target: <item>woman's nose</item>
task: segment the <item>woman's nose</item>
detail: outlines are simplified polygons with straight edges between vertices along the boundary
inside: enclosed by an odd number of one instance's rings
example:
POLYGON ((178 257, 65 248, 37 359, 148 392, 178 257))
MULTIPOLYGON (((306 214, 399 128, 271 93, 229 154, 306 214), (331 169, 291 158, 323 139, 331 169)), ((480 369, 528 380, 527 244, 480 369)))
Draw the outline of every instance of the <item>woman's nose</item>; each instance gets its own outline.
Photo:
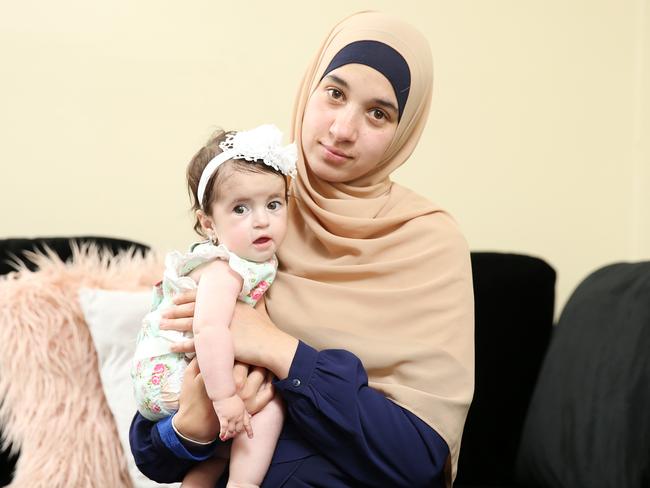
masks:
POLYGON ((357 127, 358 123, 356 115, 352 107, 348 106, 337 111, 336 115, 330 127, 330 132, 336 141, 355 141, 357 134, 357 127))

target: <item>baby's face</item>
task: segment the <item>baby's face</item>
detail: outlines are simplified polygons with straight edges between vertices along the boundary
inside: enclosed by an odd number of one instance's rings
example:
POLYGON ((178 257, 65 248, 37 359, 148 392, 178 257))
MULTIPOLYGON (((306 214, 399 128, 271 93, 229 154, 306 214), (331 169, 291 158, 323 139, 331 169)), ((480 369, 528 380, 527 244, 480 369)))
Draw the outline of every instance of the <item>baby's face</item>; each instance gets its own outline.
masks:
POLYGON ((218 192, 219 198, 212 204, 211 211, 215 231, 218 241, 240 257, 257 262, 262 262, 270 259, 279 247, 285 236, 287 227, 287 209, 285 197, 286 186, 283 176, 270 173, 244 172, 233 171, 220 182, 218 192))

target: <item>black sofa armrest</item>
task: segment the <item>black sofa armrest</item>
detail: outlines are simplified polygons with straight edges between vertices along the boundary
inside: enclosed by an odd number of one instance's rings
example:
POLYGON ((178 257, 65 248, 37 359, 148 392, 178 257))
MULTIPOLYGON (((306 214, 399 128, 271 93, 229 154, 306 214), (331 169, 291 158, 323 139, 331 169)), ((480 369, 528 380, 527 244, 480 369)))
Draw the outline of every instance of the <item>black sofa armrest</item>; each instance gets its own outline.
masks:
POLYGON ((36 266, 25 257, 25 252, 31 251, 44 252, 46 247, 51 249, 64 261, 68 260, 71 256, 71 241, 79 245, 86 243, 95 243, 115 254, 132 246, 141 252, 145 253, 149 250, 149 246, 133 241, 99 236, 76 236, 74 237, 51 237, 29 238, 16 238, 0 239, 0 275, 4 275, 14 270, 13 263, 16 257, 27 264, 29 269, 34 270, 36 266))
POLYGON ((476 378, 474 399, 470 408, 462 439, 456 487, 501 486, 514 486, 516 458, 525 416, 553 328, 556 273, 552 267, 541 259, 524 255, 481 252, 471 254, 475 300, 475 364, 476 378))

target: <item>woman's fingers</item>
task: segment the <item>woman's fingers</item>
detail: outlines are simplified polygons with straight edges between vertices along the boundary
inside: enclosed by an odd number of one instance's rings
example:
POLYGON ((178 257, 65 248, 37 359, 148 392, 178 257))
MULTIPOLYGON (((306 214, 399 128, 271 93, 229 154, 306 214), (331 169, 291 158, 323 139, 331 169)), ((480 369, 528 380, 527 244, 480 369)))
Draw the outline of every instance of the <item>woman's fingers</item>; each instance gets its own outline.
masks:
POLYGON ((182 319, 161 319, 160 324, 160 330, 175 330, 181 332, 191 332, 193 329, 193 318, 184 318, 182 319))
POLYGON ((165 330, 174 330, 182 332, 188 332, 192 331, 196 296, 196 290, 192 290, 175 295, 173 299, 174 305, 164 310, 161 314, 160 329, 165 330))
POLYGON ((195 356, 188 364, 184 373, 183 381, 193 381, 196 376, 200 373, 200 370, 198 364, 197 358, 195 356))
MULTIPOLYGON (((252 408, 251 413, 256 413, 263 409, 267 404, 271 402, 275 394, 275 391, 272 385, 268 385, 265 383, 252 400, 251 398, 250 407, 252 408)), ((246 403, 248 409, 249 404, 250 403, 246 403)))
POLYGON ((174 343, 170 346, 170 350, 174 353, 194 353, 195 349, 194 340, 189 338, 188 340, 180 342, 174 343))
POLYGON ((173 304, 180 305, 188 303, 192 303, 196 301, 197 290, 195 289, 179 293, 173 297, 173 304))
POLYGON ((259 367, 254 367, 248 374, 246 379, 245 384, 239 393, 240 398, 245 401, 255 396, 263 383, 265 379, 266 375, 266 369, 259 367))
POLYGON ((171 319, 192 318, 194 314, 195 302, 191 302, 173 306, 168 308, 161 313, 162 318, 171 319))
POLYGON ((254 367, 246 379, 246 383, 242 389, 238 394, 243 401, 247 411, 251 414, 255 414, 265 406, 270 401, 263 388, 266 376, 266 370, 259 367, 254 367))
MULTIPOLYGON (((248 391, 245 392, 240 392, 240 396, 244 402, 246 409, 252 416, 261 410, 273 399, 275 392, 272 384, 273 376, 272 374, 260 368, 256 368, 249 376, 251 382, 251 386, 258 386, 257 390, 251 387, 252 394, 248 395, 248 391), (244 397, 244 393, 248 396, 244 397)), ((249 383, 246 383, 245 390, 249 389, 249 383)))
POLYGON ((235 384, 236 390, 239 394, 246 384, 246 382, 248 375, 249 367, 247 364, 236 361, 233 368, 233 379, 235 384))

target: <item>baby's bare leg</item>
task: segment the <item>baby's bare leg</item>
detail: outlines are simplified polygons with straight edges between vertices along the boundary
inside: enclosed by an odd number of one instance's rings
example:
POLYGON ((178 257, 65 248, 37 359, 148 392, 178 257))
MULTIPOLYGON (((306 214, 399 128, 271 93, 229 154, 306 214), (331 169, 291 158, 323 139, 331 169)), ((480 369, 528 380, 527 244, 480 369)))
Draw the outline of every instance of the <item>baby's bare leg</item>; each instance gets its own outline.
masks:
POLYGON ((224 470, 227 460, 214 457, 200 463, 189 471, 185 476, 182 483, 181 488, 214 488, 224 470))
POLYGON ((250 440, 243 432, 234 438, 231 450, 230 467, 230 474, 227 488, 248 488, 257 487, 262 483, 269 466, 282 428, 284 417, 284 408, 281 400, 277 394, 274 399, 251 419, 254 435, 250 440))

